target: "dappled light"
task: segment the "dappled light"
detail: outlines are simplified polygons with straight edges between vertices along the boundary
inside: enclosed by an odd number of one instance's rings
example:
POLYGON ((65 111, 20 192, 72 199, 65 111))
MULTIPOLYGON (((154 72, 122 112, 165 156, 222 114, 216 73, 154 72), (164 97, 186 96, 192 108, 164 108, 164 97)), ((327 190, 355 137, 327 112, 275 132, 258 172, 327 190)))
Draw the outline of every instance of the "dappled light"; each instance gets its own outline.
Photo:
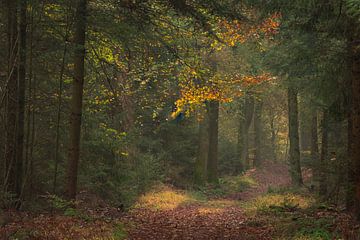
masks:
POLYGON ((149 208, 157 210, 171 210, 176 208, 184 204, 193 202, 196 200, 191 197, 188 193, 176 190, 165 186, 160 186, 155 191, 151 191, 140 197, 138 201, 133 208, 149 208))
POLYGON ((276 209, 280 210, 282 208, 287 208, 296 210, 297 209, 305 209, 310 207, 315 201, 311 196, 303 196, 299 194, 285 193, 281 194, 277 194, 269 193, 269 194, 255 198, 253 201, 244 204, 244 208, 247 212, 251 213, 255 213, 258 211, 276 209))
POLYGON ((308 240, 360 240, 360 0, 300 0, 43 0, 1 0, 0 8, 0 240, 308 240))

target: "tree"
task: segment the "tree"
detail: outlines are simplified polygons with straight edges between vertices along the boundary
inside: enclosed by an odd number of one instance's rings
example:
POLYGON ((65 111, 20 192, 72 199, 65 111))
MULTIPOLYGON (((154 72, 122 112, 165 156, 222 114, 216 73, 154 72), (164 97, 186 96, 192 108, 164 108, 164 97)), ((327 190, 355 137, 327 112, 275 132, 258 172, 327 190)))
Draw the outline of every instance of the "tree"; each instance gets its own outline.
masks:
POLYGON ((360 141, 360 69, 360 44, 358 40, 360 36, 359 20, 358 15, 360 11, 358 7, 358 2, 354 0, 348 0, 345 2, 347 10, 345 26, 347 26, 349 30, 347 36, 349 53, 348 51, 349 61, 345 61, 349 64, 350 76, 350 80, 347 81, 347 85, 351 86, 351 90, 349 94, 350 110, 348 117, 348 150, 349 154, 348 169, 348 184, 346 204, 349 211, 353 212, 357 219, 360 219, 360 141))
POLYGON ((318 123, 317 110, 315 109, 312 110, 311 123, 311 156, 314 166, 313 171, 314 169, 314 178, 315 180, 319 180, 319 155, 318 136, 318 123))
POLYGON ((302 183, 302 178, 300 162, 300 156, 299 135, 299 131, 298 110, 298 106, 297 91, 294 87, 290 86, 288 88, 288 106, 289 128, 289 132, 290 148, 289 152, 290 172, 293 186, 301 186, 303 182, 302 183))
POLYGON ((199 135, 197 155, 195 166, 195 181, 198 185, 202 185, 207 182, 207 167, 209 155, 209 123, 208 114, 205 109, 203 118, 199 122, 199 135))
POLYGON ((74 78, 72 84, 70 127, 70 138, 69 155, 67 175, 67 190, 66 194, 69 199, 76 199, 77 183, 78 167, 80 155, 81 122, 82 113, 84 78, 85 72, 84 68, 85 58, 85 48, 86 26, 87 4, 87 0, 78 0, 76 10, 76 14, 74 38, 75 49, 74 58, 74 78))
POLYGON ((328 151, 328 124, 329 126, 328 120, 329 116, 328 115, 328 110, 324 110, 323 113, 322 126, 321 149, 320 160, 320 164, 319 168, 320 176, 319 194, 324 197, 326 196, 328 190, 327 189, 327 183, 326 183, 328 164, 327 165, 328 151))
POLYGON ((261 100, 257 100, 255 105, 254 116, 254 127, 255 139, 254 137, 255 143, 255 151, 254 162, 254 166, 259 167, 261 164, 263 155, 262 150, 263 139, 262 138, 264 137, 262 131, 263 131, 262 120, 262 113, 263 103, 261 100))
POLYGON ((351 160, 355 167, 356 180, 354 190, 355 188, 355 199, 354 204, 356 217, 360 220, 360 147, 359 149, 360 143, 360 45, 358 39, 360 39, 360 35, 359 24, 354 25, 352 36, 350 40, 351 54, 351 67, 352 89, 352 107, 351 116, 352 120, 351 143, 351 160))
POLYGON ((4 158, 5 162, 5 181, 4 179, 5 190, 14 195, 16 199, 20 197, 20 179, 17 171, 19 166, 17 163, 16 135, 17 131, 16 124, 17 120, 18 96, 18 86, 17 82, 18 78, 18 65, 17 61, 18 55, 18 34, 17 27, 18 23, 17 18, 17 6, 15 1, 9 0, 7 2, 7 16, 8 20, 7 25, 7 30, 8 44, 7 48, 8 52, 7 58, 8 62, 7 78, 5 83, 6 93, 4 96, 6 96, 6 131, 5 154, 4 158))
POLYGON ((207 168, 208 170, 208 181, 211 183, 218 183, 218 131, 219 109, 219 102, 217 101, 212 101, 210 102, 209 103, 209 141, 208 162, 207 168))
POLYGON ((249 142, 249 130, 253 117, 254 109, 254 105, 255 101, 253 96, 249 93, 245 95, 243 101, 245 101, 241 105, 241 112, 239 125, 238 136, 238 145, 237 150, 239 161, 239 167, 240 167, 239 171, 244 170, 240 168, 242 165, 246 167, 244 168, 249 168, 248 156, 249 142))
POLYGON ((25 105, 26 75, 26 56, 27 46, 26 42, 27 34, 27 0, 21 0, 20 3, 19 33, 19 61, 18 84, 18 93, 17 126, 17 139, 16 164, 17 162, 16 171, 18 176, 17 187, 17 191, 21 199, 22 197, 23 173, 24 151, 24 145, 25 113, 25 105))

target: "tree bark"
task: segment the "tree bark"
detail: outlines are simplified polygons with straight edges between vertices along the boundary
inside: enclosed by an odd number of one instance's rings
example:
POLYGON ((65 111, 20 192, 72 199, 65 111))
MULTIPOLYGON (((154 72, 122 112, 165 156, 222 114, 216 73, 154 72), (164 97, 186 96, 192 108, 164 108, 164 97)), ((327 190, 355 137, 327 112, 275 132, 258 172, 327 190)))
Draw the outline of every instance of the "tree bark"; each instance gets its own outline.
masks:
POLYGON ((61 114, 61 113, 63 97, 63 80, 65 68, 67 51, 68 47, 67 45, 68 31, 68 20, 67 18, 67 23, 65 36, 64 41, 64 46, 61 63, 60 74, 59 72, 58 93, 57 113, 56 124, 56 144, 55 149, 54 164, 55 164, 54 168, 53 189, 53 193, 56 194, 57 182, 58 168, 59 162, 59 158, 60 136, 61 114))
POLYGON ((354 203, 355 213, 356 217, 360 220, 360 146, 360 84, 360 41, 359 43, 360 35, 360 30, 357 24, 354 30, 354 34, 351 40, 351 44, 352 78, 352 104, 351 119, 352 123, 351 140, 351 160, 354 165, 355 169, 355 187, 354 185, 355 192, 355 196, 354 203))
POLYGON ((20 197, 20 191, 17 177, 16 150, 16 141, 17 105, 18 83, 17 85, 18 73, 18 65, 17 61, 18 53, 18 43, 17 20, 17 10, 16 1, 10 0, 6 1, 8 24, 7 22, 8 52, 8 68, 7 77, 6 96, 6 103, 5 107, 6 111, 5 153, 4 159, 5 161, 5 173, 4 180, 5 192, 10 192, 16 198, 20 197))
POLYGON ((254 123, 255 141, 255 151, 254 162, 254 166, 257 167, 261 166, 262 158, 262 136, 263 138, 262 129, 262 111, 263 105, 262 101, 258 100, 255 105, 254 123))
POLYGON ((208 163, 208 167, 207 165, 208 173, 208 181, 211 183, 218 183, 218 129, 219 107, 219 102, 217 101, 211 101, 209 104, 209 142, 208 163))
POLYGON ((352 119, 352 84, 351 77, 348 82, 348 86, 350 90, 348 94, 349 94, 349 107, 350 109, 348 113, 348 118, 347 120, 348 124, 347 128, 348 132, 347 141, 347 179, 346 200, 346 209, 350 212, 353 210, 355 198, 356 176, 355 166, 353 161, 352 152, 353 152, 352 147, 353 140, 352 133, 352 126, 353 128, 352 119))
POLYGON ((290 172, 293 186, 301 186, 303 182, 302 179, 300 160, 299 136, 299 130, 298 111, 298 107, 297 90, 290 86, 288 89, 288 106, 289 128, 289 132, 290 148, 289 152, 290 172))
MULTIPOLYGON (((26 54, 27 48, 26 44, 27 30, 27 0, 20 0, 20 7, 19 30, 19 61, 18 84, 18 93, 17 126, 17 142, 16 161, 17 183, 17 191, 22 198, 23 169, 24 155, 24 143, 25 121, 25 101, 26 79, 26 54)), ((20 206, 21 198, 19 203, 18 201, 18 207, 20 206)))
POLYGON ((240 172, 245 168, 249 168, 248 156, 249 138, 249 129, 253 118, 254 106, 254 98, 250 94, 246 94, 243 101, 243 104, 241 104, 241 111, 239 128, 238 135, 238 141, 237 152, 239 160, 239 165, 238 163, 239 168, 236 172, 240 172))
POLYGON ((327 192, 327 182, 326 184, 327 176, 327 168, 328 148, 328 112, 326 109, 323 113, 322 130, 322 141, 321 145, 320 164, 320 176, 319 195, 322 196, 326 196, 327 192))
POLYGON ((311 158, 313 162, 313 177, 315 181, 319 181, 319 170, 320 166, 319 161, 319 155, 318 136, 318 121, 317 112, 316 110, 312 110, 311 129, 311 158))
POLYGON ((198 151, 195 166, 195 183, 199 185, 203 185, 206 183, 207 179, 207 166, 209 150, 209 124, 208 115, 205 110, 203 119, 199 122, 199 140, 198 151))
POLYGON ((86 26, 87 0, 78 0, 76 11, 74 41, 75 46, 74 61, 74 78, 72 84, 71 106, 70 125, 70 139, 69 156, 67 174, 67 178, 66 195, 68 199, 76 199, 78 167, 80 154, 81 123, 83 97, 84 75, 85 48, 86 26))

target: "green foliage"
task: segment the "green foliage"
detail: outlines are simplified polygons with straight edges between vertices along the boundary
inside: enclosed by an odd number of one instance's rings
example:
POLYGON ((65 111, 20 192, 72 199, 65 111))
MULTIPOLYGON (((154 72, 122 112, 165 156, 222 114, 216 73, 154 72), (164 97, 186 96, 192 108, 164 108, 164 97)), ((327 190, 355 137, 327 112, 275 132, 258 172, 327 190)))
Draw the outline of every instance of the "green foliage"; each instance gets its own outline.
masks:
POLYGON ((127 235, 127 233, 125 225, 121 223, 117 223, 114 228, 113 232, 112 237, 113 240, 121 240, 126 239, 127 235))
POLYGON ((346 3, 346 7, 347 13, 351 16, 355 18, 360 19, 360 1, 358 0, 346 0, 345 3, 346 3))
POLYGON ((11 208, 16 200, 16 195, 9 192, 7 192, 0 190, 0 209, 4 209, 11 208))
POLYGON ((216 185, 209 185, 202 187, 198 188, 198 191, 203 195, 210 198, 214 198, 223 197, 228 195, 235 194, 241 192, 246 191, 247 188, 254 186, 257 184, 255 180, 248 176, 242 175, 238 175, 240 176, 226 176, 219 179, 219 183, 216 185))
POLYGON ((304 238, 318 240, 329 240, 333 239, 334 236, 327 230, 325 226, 320 227, 314 226, 310 226, 312 227, 305 228, 301 228, 297 233, 294 238, 298 238, 300 239, 304 238))
POLYGON ((74 205, 74 203, 73 201, 69 201, 62 198, 56 195, 49 195, 47 198, 49 201, 52 207, 55 209, 64 211, 74 205))
POLYGON ((80 212, 75 208, 74 209, 75 203, 76 202, 72 201, 66 200, 56 195, 48 195, 47 198, 52 208, 56 210, 61 212, 66 216, 72 217, 81 216, 80 212))

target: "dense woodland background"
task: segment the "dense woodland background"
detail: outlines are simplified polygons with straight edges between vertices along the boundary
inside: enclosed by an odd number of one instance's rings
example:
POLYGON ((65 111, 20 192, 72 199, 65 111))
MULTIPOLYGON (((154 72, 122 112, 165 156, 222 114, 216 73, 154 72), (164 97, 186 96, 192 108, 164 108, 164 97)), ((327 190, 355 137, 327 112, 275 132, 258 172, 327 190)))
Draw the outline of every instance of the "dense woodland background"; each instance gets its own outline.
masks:
POLYGON ((72 200, 79 194, 91 193, 123 209, 131 207, 141 194, 160 182, 181 189, 194 189, 215 188, 227 176, 236 176, 253 167, 259 168, 265 163, 288 163, 293 186, 307 189, 322 199, 345 209, 360 219, 360 0, 284 0, 262 1, 151 0, 147 1, 125 0, 1 0, 0 11, 0 171, 0 204, 2 209, 13 209, 39 211, 46 209, 44 202, 50 197, 72 200), (304 182, 301 169, 311 171, 311 177, 304 182))

